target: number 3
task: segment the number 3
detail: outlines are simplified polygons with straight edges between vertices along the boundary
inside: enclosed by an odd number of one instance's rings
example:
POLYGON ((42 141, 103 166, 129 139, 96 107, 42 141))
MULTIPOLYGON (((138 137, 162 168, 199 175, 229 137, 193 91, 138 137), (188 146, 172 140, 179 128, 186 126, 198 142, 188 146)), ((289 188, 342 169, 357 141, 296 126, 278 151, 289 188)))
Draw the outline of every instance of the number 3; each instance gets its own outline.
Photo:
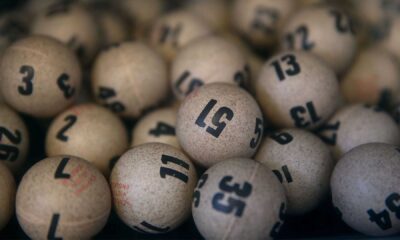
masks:
POLYGON ((34 78, 34 71, 33 67, 27 65, 23 65, 20 69, 20 73, 25 75, 22 79, 25 85, 23 86, 18 86, 18 90, 20 94, 25 95, 32 95, 33 91, 33 82, 32 82, 34 78))

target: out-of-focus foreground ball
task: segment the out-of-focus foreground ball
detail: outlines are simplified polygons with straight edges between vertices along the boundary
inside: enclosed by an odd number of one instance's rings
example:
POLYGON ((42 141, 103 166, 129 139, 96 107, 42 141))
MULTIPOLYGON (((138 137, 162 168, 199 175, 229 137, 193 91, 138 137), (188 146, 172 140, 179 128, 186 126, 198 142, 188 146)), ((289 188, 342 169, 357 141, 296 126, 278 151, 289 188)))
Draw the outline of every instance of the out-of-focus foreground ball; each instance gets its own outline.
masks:
POLYGON ((68 156, 59 156, 42 160, 35 164, 24 176, 21 181, 17 191, 16 202, 16 210, 18 221, 25 233, 32 239, 89 239, 99 232, 105 225, 111 210, 111 196, 109 186, 105 178, 98 170, 85 160, 79 158, 68 156))
POLYGON ((333 204, 339 211, 344 222, 354 229, 366 235, 379 236, 385 236, 395 234, 400 232, 400 208, 399 204, 400 200, 400 150, 397 146, 381 143, 372 143, 359 146, 344 155, 337 164, 332 175, 331 182, 333 204))

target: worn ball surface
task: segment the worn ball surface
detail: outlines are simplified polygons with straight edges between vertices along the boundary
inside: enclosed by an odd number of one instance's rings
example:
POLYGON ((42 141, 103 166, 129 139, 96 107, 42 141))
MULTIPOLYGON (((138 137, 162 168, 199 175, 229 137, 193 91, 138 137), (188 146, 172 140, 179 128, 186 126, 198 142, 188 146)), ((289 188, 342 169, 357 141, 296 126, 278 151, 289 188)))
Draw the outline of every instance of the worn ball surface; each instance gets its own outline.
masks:
POLYGON ((205 167, 209 167, 214 164, 225 159, 236 157, 251 157, 256 151, 262 138, 263 130, 263 117, 261 111, 253 97, 244 90, 232 84, 220 83, 215 83, 206 85, 188 95, 179 108, 176 129, 179 142, 182 147, 192 158, 195 163, 205 167))
POLYGON ((158 234, 170 231, 177 227, 190 216, 193 190, 197 181, 197 177, 195 168, 188 157, 179 150, 169 145, 160 143, 147 143, 131 149, 124 154, 116 164, 113 170, 110 178, 115 210, 118 215, 125 224, 139 232, 158 234))
POLYGON ((284 222, 284 217, 286 209, 286 199, 284 189, 271 170, 260 163, 250 159, 240 158, 235 158, 218 163, 206 171, 201 177, 195 190, 194 195, 192 208, 193 216, 196 226, 205 239, 268 239, 276 237, 284 222))

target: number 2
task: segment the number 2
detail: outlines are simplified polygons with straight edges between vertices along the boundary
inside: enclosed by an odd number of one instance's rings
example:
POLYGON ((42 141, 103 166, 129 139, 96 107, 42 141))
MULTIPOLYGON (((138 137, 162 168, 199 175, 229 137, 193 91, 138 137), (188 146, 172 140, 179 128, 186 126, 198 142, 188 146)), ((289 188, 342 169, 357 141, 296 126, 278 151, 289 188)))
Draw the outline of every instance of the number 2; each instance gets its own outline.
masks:
POLYGON ((61 141, 67 142, 69 137, 64 134, 75 124, 77 120, 77 116, 73 115, 69 115, 65 117, 64 121, 68 122, 67 123, 65 126, 60 129, 56 136, 56 138, 60 140, 61 141))

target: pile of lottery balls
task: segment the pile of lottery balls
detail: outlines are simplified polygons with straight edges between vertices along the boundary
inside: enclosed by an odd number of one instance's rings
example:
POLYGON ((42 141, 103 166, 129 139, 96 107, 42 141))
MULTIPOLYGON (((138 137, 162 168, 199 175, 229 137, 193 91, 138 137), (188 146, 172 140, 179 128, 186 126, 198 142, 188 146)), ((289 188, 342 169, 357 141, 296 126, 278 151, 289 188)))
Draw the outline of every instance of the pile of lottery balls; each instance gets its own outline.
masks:
POLYGON ((5 229, 13 215, 26 236, 33 239, 89 239, 100 233, 113 214, 134 233, 163 236, 192 220, 197 231, 206 239, 262 239, 279 238, 286 219, 303 217, 319 208, 325 201, 337 215, 335 221, 343 223, 356 233, 371 236, 399 236, 400 230, 400 33, 400 1, 394 0, 193 0, 123 0, 111 1, 27 0, 0 15, 0 217, 0 229, 5 229))

